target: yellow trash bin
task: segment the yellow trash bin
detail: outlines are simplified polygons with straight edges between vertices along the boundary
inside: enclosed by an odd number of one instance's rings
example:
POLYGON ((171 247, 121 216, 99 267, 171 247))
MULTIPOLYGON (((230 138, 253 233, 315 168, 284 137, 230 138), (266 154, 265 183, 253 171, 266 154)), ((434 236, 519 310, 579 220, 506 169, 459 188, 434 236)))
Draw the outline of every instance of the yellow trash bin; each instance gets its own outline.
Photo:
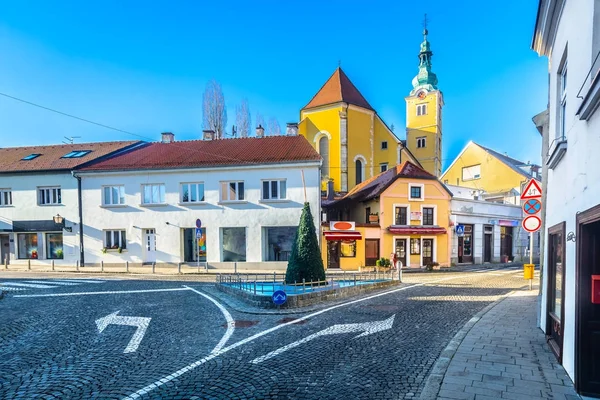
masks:
POLYGON ((534 278, 534 264, 524 264, 524 279, 528 280, 534 278))

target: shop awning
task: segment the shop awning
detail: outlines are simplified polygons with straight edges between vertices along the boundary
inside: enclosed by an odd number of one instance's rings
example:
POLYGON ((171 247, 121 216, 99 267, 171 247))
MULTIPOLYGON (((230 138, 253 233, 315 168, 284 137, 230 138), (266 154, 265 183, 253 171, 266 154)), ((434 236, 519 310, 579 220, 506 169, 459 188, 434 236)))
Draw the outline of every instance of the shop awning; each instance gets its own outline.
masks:
POLYGON ((354 231, 326 231, 325 233, 324 231, 325 239, 328 240, 361 240, 362 236, 360 232, 354 231))
POLYGON ((41 220, 17 221, 13 221, 13 232, 40 232, 51 231, 49 232, 58 231, 62 231, 62 227, 54 223, 52 219, 48 220, 41 220))
POLYGON ((446 228, 435 226, 390 226, 388 229, 389 232, 394 234, 415 235, 419 235, 428 234, 432 235, 443 234, 447 233, 446 228))

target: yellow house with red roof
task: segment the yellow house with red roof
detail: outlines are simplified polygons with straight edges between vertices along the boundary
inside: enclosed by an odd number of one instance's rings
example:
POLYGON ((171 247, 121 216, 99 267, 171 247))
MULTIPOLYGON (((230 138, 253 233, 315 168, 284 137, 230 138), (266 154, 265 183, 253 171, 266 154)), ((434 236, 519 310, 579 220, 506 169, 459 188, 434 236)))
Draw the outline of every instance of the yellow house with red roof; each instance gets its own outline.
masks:
POLYGON ((327 269, 358 270, 362 267, 375 266, 376 260, 383 257, 390 259, 393 253, 406 267, 420 267, 435 263, 445 266, 450 266, 450 202, 453 195, 436 177, 410 161, 406 161, 363 182, 341 198, 335 199, 330 195, 322 204, 323 209, 327 214, 327 221, 322 228, 322 257, 327 269))

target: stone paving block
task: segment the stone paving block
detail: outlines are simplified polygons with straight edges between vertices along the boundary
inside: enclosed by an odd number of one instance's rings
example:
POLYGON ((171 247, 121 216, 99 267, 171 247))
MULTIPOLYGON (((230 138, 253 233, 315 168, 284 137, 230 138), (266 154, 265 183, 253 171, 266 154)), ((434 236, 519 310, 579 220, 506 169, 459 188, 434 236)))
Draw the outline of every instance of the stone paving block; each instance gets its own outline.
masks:
POLYGON ((457 371, 449 371, 446 375, 453 376, 467 378, 472 380, 481 381, 483 376, 481 373, 477 373, 464 371, 465 372, 457 371))
POLYGON ((503 377, 504 376, 487 375, 483 375, 482 380, 484 382, 500 383, 508 385, 512 385, 514 380, 513 378, 503 377))
POLYGON ((507 392, 519 393, 520 394, 536 396, 542 396, 542 392, 541 389, 531 388, 520 386, 512 386, 508 385, 507 388, 507 392))
POLYGON ((442 389, 458 391, 465 391, 466 385, 453 383, 442 383, 441 388, 442 389))
POLYGON ((506 391, 507 385, 499 383, 485 382, 474 381, 472 384, 473 387, 477 387, 490 389, 494 390, 501 391, 501 392, 506 391))
POLYGON ((474 400, 475 398, 475 394, 462 391, 442 390, 440 390, 438 396, 445 397, 452 399, 463 400, 474 400))
POLYGON ((466 387, 464 392, 478 394, 487 396, 499 398, 501 395, 502 391, 488 388, 476 387, 466 387))
POLYGON ((450 376, 446 375, 443 380, 444 383, 452 383, 459 384, 467 386, 472 386, 475 381, 472 379, 456 376, 450 376))
POLYGON ((512 392, 504 392, 503 391, 501 399, 520 400, 536 400, 543 399, 547 400, 547 397, 542 397, 541 394, 539 395, 524 394, 520 393, 512 392))

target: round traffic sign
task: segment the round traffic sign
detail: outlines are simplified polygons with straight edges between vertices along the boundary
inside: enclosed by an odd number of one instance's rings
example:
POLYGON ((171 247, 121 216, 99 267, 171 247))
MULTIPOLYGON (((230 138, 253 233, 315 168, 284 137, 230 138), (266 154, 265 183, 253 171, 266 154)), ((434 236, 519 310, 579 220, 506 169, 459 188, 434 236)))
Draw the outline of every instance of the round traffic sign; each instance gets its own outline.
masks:
POLYGON ((286 293, 282 290, 278 290, 274 292, 272 296, 273 303, 276 305, 281 305, 285 303, 287 299, 287 297, 286 293))
POLYGON ((196 226, 197 228, 201 228, 202 226, 201 221, 202 220, 198 219, 196 221, 196 226))
POLYGON ((531 215, 538 214, 541 210, 541 202, 537 199, 528 199, 523 205, 523 210, 526 214, 531 215))
POLYGON ((535 232, 539 230, 541 226, 541 219, 537 216, 535 215, 531 215, 522 220, 522 228, 528 232, 535 232))

